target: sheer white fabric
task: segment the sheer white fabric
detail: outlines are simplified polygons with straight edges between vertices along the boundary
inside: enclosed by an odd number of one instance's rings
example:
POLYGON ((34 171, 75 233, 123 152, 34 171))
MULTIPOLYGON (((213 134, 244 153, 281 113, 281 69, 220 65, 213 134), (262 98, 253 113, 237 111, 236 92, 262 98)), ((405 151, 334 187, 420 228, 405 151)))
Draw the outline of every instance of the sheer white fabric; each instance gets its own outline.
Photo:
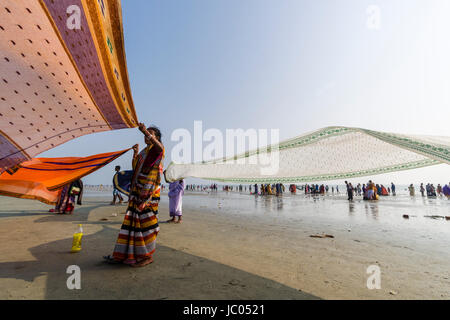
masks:
POLYGON ((450 137, 408 135, 380 132, 358 128, 338 127, 327 127, 280 143, 278 154, 273 151, 277 147, 272 145, 271 162, 261 161, 261 155, 268 155, 266 148, 256 150, 228 159, 222 159, 203 163, 183 164, 171 163, 167 169, 165 175, 168 182, 190 177, 221 181, 256 183, 322 181, 371 175, 411 169, 445 163, 450 164, 450 137))

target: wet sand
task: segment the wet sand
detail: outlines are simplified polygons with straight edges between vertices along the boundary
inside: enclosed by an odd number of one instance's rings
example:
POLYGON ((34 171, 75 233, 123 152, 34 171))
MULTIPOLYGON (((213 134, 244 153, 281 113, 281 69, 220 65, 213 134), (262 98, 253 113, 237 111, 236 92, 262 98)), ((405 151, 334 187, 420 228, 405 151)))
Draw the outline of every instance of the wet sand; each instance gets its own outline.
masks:
MULTIPOLYGON (((344 196, 311 197, 303 195, 276 197, 257 197, 246 194, 231 193, 205 194, 188 192, 183 199, 184 220, 182 224, 161 223, 161 231, 157 239, 158 245, 153 264, 139 269, 102 263, 102 256, 111 253, 127 205, 109 206, 111 198, 108 194, 87 192, 82 206, 77 206, 74 215, 57 215, 46 212, 51 207, 34 201, 0 197, 0 240, 1 244, 0 267, 0 299, 318 299, 450 299, 450 221, 425 216, 450 216, 450 201, 443 199, 423 199, 419 196, 412 199, 406 195, 384 198, 377 202, 369 202, 357 199, 350 205, 344 196), (68 290, 66 268, 74 264, 81 268, 81 290, 68 290), (369 275, 365 272, 370 265, 379 265, 381 272, 381 289, 369 290, 365 284, 369 275), (83 224, 84 232, 82 252, 70 254, 72 236, 79 223, 83 224), (311 238, 316 234, 330 234, 335 238, 311 238), (408 214, 411 218, 403 219, 403 214, 408 214)), ((163 195, 160 210, 160 222, 169 219, 167 197, 163 195)))

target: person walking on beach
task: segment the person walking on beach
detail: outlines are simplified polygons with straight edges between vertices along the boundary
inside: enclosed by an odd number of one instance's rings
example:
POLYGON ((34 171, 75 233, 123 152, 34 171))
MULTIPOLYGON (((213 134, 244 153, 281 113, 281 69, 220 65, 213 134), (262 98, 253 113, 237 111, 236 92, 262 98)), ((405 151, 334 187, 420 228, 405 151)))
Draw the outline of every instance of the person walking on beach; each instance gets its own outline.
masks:
POLYGON ((391 188, 393 197, 394 196, 396 196, 396 187, 392 181, 391 184, 391 188))
MULTIPOLYGON (((119 203, 120 205, 123 201, 123 199, 119 191, 115 186, 113 183, 113 199, 111 203, 109 204, 114 205, 115 205, 116 201, 116 197, 117 198, 119 199, 119 203)), ((114 177, 119 174, 121 166, 116 166, 115 169, 116 172, 113 178, 114 181, 114 177)))
POLYGON ((447 183, 443 188, 443 193, 449 200, 450 198, 450 181, 448 185, 447 183))
POLYGON ((347 182, 346 180, 345 183, 347 187, 348 200, 351 201, 353 200, 353 188, 352 184, 347 182))
POLYGON ((430 197, 431 195, 431 188, 429 183, 428 183, 425 188, 426 188, 427 197, 430 197))
POLYGON ((275 184, 275 192, 277 189, 277 184, 278 186, 278 194, 281 195, 282 195, 283 191, 283 184, 279 183, 275 184))
POLYGON ((144 134, 146 146, 133 160, 133 175, 131 184, 130 197, 126 214, 117 239, 113 254, 103 257, 109 263, 121 263, 136 267, 141 267, 149 264, 153 262, 152 256, 156 248, 156 239, 159 229, 157 216, 160 197, 160 189, 162 168, 165 150, 161 140, 161 132, 157 127, 153 127, 146 128, 144 124, 140 123, 139 130, 144 134))
POLYGON ((169 190, 168 194, 169 198, 169 212, 171 219, 166 222, 173 223, 182 223, 182 197, 184 193, 184 180, 179 180, 169 184, 169 190), (178 220, 175 218, 178 217, 178 220))
POLYGON ((438 196, 442 196, 442 188, 440 184, 438 184, 436 190, 438 196))
POLYGON ((414 184, 410 184, 410 186, 408 187, 410 195, 410 196, 414 197, 415 195, 415 189, 413 185, 414 184))
POLYGON ((424 196, 425 189, 423 185, 423 183, 421 183, 420 188, 421 196, 424 197, 425 195, 424 196))
POLYGON ((357 185, 357 189, 356 187, 357 191, 357 195, 360 196, 361 194, 361 185, 359 182, 357 185))
POLYGON ((369 180, 369 181, 366 188, 366 193, 364 197, 364 200, 376 200, 377 198, 377 191, 375 185, 372 181, 373 180, 369 180))
POLYGON ((432 197, 436 197, 436 192, 435 188, 433 184, 430 185, 431 195, 432 197))
POLYGON ((295 184, 291 184, 289 189, 291 193, 292 194, 296 194, 297 186, 295 184))
POLYGON ((280 183, 278 183, 275 185, 276 195, 277 197, 282 195, 282 188, 280 183))

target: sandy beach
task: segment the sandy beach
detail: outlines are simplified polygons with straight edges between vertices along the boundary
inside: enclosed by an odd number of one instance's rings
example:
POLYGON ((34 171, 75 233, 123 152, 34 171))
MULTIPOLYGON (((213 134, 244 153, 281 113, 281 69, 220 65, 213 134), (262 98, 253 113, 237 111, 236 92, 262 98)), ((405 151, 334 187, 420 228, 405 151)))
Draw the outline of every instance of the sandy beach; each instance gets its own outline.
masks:
MULTIPOLYGON (((0 240, 2 244, 0 259, 0 299, 450 299, 450 222, 441 217, 450 215, 450 201, 444 198, 432 199, 402 195, 384 198, 377 202, 367 202, 358 198, 350 205, 344 195, 320 197, 285 195, 281 198, 253 196, 245 193, 225 193, 209 194, 188 192, 183 199, 183 224, 162 223, 153 264, 143 268, 104 264, 101 256, 111 253, 126 209, 126 204, 110 206, 111 197, 109 193, 96 193, 87 191, 82 206, 77 206, 73 215, 57 215, 47 212, 50 206, 34 201, 0 197, 0 240), (81 269, 81 290, 69 290, 65 284, 69 275, 65 272, 69 265, 78 265, 81 269), (378 265, 381 271, 381 289, 368 290, 366 269, 371 265, 378 265), (84 233, 81 253, 70 253, 72 236, 80 222, 83 226, 84 233), (310 235, 330 234, 334 238, 314 238, 310 235), (410 219, 402 218, 407 213, 410 219)), ((159 217, 162 222, 169 218, 167 195, 163 193, 159 217)))

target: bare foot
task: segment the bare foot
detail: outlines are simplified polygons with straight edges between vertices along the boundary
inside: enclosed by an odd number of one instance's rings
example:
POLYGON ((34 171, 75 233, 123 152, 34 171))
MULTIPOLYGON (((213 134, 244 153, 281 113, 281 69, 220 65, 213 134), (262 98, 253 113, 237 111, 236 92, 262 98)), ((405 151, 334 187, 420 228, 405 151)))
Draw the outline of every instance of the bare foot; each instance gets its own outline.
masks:
POLYGON ((182 219, 180 217, 177 222, 176 220, 176 223, 182 223, 182 219))
POLYGON ((142 267, 147 265, 153 262, 153 260, 151 256, 150 258, 148 258, 142 261, 129 265, 132 267, 142 267))
POLYGON ((175 218, 171 218, 173 219, 167 220, 167 223, 175 223, 175 221, 176 223, 175 218))

